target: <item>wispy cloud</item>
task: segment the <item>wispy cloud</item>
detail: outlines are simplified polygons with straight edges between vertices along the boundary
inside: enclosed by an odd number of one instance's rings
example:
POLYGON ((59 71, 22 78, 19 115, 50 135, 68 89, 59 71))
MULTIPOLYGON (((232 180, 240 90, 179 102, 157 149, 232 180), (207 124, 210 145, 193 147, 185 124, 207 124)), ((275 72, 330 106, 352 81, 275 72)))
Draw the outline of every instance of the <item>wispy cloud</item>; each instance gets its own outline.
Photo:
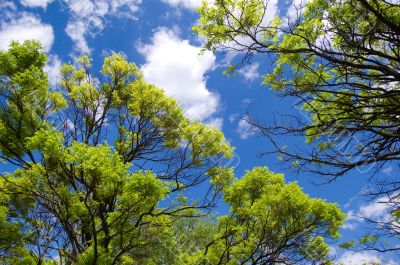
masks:
POLYGON ((372 220, 379 222, 389 222, 392 218, 390 214, 390 210, 392 206, 390 202, 387 198, 379 198, 367 204, 362 204, 358 209, 354 210, 350 210, 347 214, 346 221, 343 227, 344 229, 353 230, 357 228, 360 223, 364 222, 365 219, 372 220))
POLYGON ((255 132, 251 125, 244 119, 246 118, 242 118, 239 122, 238 125, 237 132, 239 135, 240 139, 244 139, 243 140, 247 139, 251 137, 255 134, 255 132))
POLYGON ((20 0, 21 4, 27 7, 36 8, 34 7, 46 8, 48 5, 49 4, 53 2, 55 0, 20 0))
POLYGON ((258 71, 259 65, 258 63, 252 63, 254 64, 247 65, 244 67, 243 67, 238 71, 240 75, 242 75, 245 79, 247 81, 252 81, 260 77, 260 75, 258 71))
POLYGON ((108 24, 109 17, 113 17, 131 19, 136 19, 135 13, 136 14, 142 1, 140 0, 96 0, 98 1, 90 0, 59 0, 59 3, 64 6, 66 12, 69 12, 70 18, 65 30, 68 36, 72 39, 75 44, 74 49, 77 54, 91 53, 91 49, 88 44, 87 39, 89 37, 93 38, 102 33, 102 32, 108 24))
POLYGON ((386 260, 379 256, 374 254, 371 252, 364 251, 360 252, 355 252, 345 251, 338 259, 338 264, 353 265, 362 265, 360 264, 369 265, 379 264, 394 265, 398 265, 398 263, 393 260, 386 260))
MULTIPOLYGON (((162 0, 162 2, 166 3, 174 7, 180 7, 185 8, 190 10, 194 10, 201 5, 202 1, 200 0, 162 0)), ((208 0, 207 2, 211 4, 212 3, 216 0, 208 0)))
POLYGON ((55 55, 49 55, 48 57, 48 61, 44 69, 45 73, 46 71, 48 75, 49 84, 52 86, 56 86, 60 80, 60 70, 62 62, 61 61, 59 57, 55 55))

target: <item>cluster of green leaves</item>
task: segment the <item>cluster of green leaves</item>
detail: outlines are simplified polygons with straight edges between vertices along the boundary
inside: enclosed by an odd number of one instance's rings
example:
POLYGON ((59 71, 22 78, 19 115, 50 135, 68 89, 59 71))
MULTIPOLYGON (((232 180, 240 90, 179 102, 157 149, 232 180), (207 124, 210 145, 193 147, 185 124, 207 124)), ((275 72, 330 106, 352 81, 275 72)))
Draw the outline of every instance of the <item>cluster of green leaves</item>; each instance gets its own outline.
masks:
POLYGON ((0 88, 1 105, 0 118, 0 146, 2 153, 2 158, 10 162, 19 163, 24 163, 17 158, 27 154, 32 157, 32 154, 26 146, 25 139, 33 135, 38 128, 42 127, 46 122, 47 114, 52 111, 56 111, 65 106, 65 102, 61 94, 56 92, 49 92, 48 85, 47 75, 42 71, 46 61, 46 56, 39 49, 41 44, 33 42, 20 47, 16 42, 11 44, 10 52, 4 53, 0 53, 0 59, 1 63, 0 70, 1 79, 0 88))
POLYGON ((86 56, 79 58, 76 64, 67 64, 62 67, 60 87, 55 91, 50 90, 43 68, 46 59, 37 42, 27 42, 23 44, 13 43, 8 51, 0 52, 1 99, 0 122, 0 156, 16 170, 2 175, 0 181, 0 259, 5 264, 249 264, 311 261, 325 264, 328 260, 328 247, 323 238, 338 238, 338 228, 345 218, 336 205, 309 198, 295 183, 285 184, 282 174, 275 174, 264 168, 257 168, 247 174, 240 180, 236 179, 232 168, 225 167, 223 161, 231 157, 233 148, 229 145, 220 131, 186 118, 176 101, 165 96, 162 90, 144 81, 136 65, 127 61, 121 54, 114 54, 104 60, 101 79, 95 78, 91 71, 91 60, 86 56), (220 193, 231 207, 231 214, 216 219, 210 214, 220 193), (185 198, 186 191, 207 187, 204 196, 198 190, 199 198, 185 198))

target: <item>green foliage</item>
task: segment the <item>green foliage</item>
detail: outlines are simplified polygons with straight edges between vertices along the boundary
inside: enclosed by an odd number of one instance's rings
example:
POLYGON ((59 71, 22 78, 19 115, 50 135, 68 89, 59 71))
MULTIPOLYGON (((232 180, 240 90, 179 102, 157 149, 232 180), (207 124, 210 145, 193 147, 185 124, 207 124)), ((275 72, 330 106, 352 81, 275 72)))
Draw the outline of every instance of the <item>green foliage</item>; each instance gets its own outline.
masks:
POLYGON ((356 243, 353 239, 352 241, 342 243, 341 245, 340 243, 340 247, 345 249, 349 249, 353 247, 356 243))
POLYGON ((198 264, 202 262, 206 264, 266 264, 274 262, 284 262, 287 257, 291 257, 292 262, 299 261, 304 259, 323 264, 329 263, 328 253, 330 248, 324 241, 324 237, 339 237, 338 230, 345 217, 335 204, 329 204, 319 199, 312 199, 302 192, 299 186, 295 183, 286 184, 282 174, 271 173, 267 168, 256 168, 224 189, 224 199, 231 206, 230 215, 218 218, 218 230, 211 245, 209 245, 204 256, 198 254, 190 264, 198 264))
MULTIPOLYGON (((391 250, 398 250, 399 231, 395 229, 398 218, 398 199, 400 187, 397 177, 383 177, 381 169, 389 162, 391 167, 399 162, 400 126, 399 118, 400 86, 400 27, 400 6, 395 2, 378 0, 343 1, 333 0, 321 0, 303 1, 295 12, 288 12, 286 17, 269 18, 273 2, 260 0, 218 0, 211 3, 205 0, 198 10, 200 18, 193 30, 205 38, 204 50, 237 52, 240 61, 234 60, 234 65, 242 65, 251 60, 253 56, 259 59, 272 58, 273 70, 263 75, 263 84, 281 95, 293 97, 296 107, 303 111, 302 116, 295 113, 282 116, 283 122, 253 124, 274 146, 279 160, 290 165, 292 170, 298 172, 306 172, 327 177, 331 181, 356 169, 372 177, 379 186, 371 188, 374 196, 390 194, 394 201, 387 201, 393 219, 378 221, 372 224, 376 232, 375 236, 383 241, 366 237, 358 241, 362 249, 373 249, 383 252, 391 250), (308 148, 281 148, 277 135, 289 135, 305 137, 308 148)), ((237 71, 238 67, 232 66, 227 69, 228 73, 237 71)))
MULTIPOLYGON (((0 239, 0 259, 3 263, 10 264, 34 264, 34 260, 30 257, 28 251, 24 247, 24 236, 21 230, 21 225, 17 223, 11 222, 9 218, 10 212, 8 206, 11 200, 10 196, 4 193, 0 193, 0 232, 1 230, 0 239)), ((0 182, 0 190, 4 190, 4 186, 3 182, 0 182)))
POLYGON ((239 180, 235 178, 233 168, 224 166, 224 161, 232 156, 233 149, 220 131, 187 118, 175 100, 167 97, 162 90, 144 81, 138 68, 119 54, 114 54, 104 60, 100 78, 94 78, 91 59, 86 56, 79 58, 76 64, 65 64, 61 70, 61 92, 51 92, 43 68, 46 58, 36 42, 13 43, 9 51, 1 53, 2 95, 5 99, 0 121, 0 157, 17 167, 16 171, 0 176, 0 259, 5 264, 151 264, 219 264, 233 264, 260 257, 258 264, 264 259, 273 257, 267 252, 280 244, 284 246, 278 258, 290 251, 309 260, 326 262, 328 249, 323 237, 338 237, 337 231, 344 217, 336 206, 320 200, 308 198, 295 183, 285 184, 282 175, 269 172, 267 168, 256 168, 239 180), (210 214, 220 193, 231 207, 231 214, 216 219, 210 214), (206 194, 197 199, 184 196, 197 187, 208 187, 206 194))
POLYGON ((33 135, 37 130, 44 126, 46 116, 49 111, 56 111, 66 106, 65 101, 60 93, 48 91, 47 75, 42 71, 46 61, 46 56, 39 51, 40 45, 36 42, 25 41, 24 45, 20 45, 16 42, 12 42, 8 51, 0 51, 0 77, 2 81, 0 85, 1 92, 0 96, 1 100, 0 119, 0 148, 3 158, 15 162, 26 153, 32 156, 26 146, 26 138, 33 135))
MULTIPOLYGON (((277 147, 277 151, 284 154, 283 160, 291 162, 302 159, 301 169, 334 177, 339 176, 360 165, 381 164, 398 160, 399 124, 398 120, 399 84, 399 32, 398 28, 400 7, 393 3, 385 1, 331 1, 316 0, 310 1, 292 17, 268 20, 267 15, 271 7, 269 1, 251 0, 219 0, 212 4, 205 1, 198 10, 200 17, 198 25, 193 28, 195 32, 204 36, 207 41, 203 49, 242 51, 246 55, 240 65, 253 55, 268 53, 274 58, 274 70, 264 75, 263 83, 279 93, 296 97, 302 105, 306 115, 311 119, 310 124, 301 119, 296 119, 292 122, 301 126, 273 126, 265 128, 260 124, 261 129, 279 134, 283 132, 296 134, 301 133, 306 137, 306 142, 314 148, 310 153, 286 151, 277 147), (353 146, 353 148, 343 148, 343 146, 353 146)), ((236 67, 229 67, 228 72, 237 71, 236 67)))

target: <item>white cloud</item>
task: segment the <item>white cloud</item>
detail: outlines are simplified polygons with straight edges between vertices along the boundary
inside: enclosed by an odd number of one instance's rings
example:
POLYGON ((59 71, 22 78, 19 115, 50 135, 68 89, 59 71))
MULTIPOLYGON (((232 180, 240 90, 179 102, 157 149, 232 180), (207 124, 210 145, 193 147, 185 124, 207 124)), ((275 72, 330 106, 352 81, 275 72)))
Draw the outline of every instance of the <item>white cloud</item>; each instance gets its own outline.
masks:
POLYGON ((373 220, 379 222, 390 222, 392 218, 389 212, 392 206, 392 205, 387 199, 379 198, 369 203, 361 205, 358 210, 354 211, 348 211, 347 216, 345 223, 342 228, 344 229, 353 230, 358 227, 358 224, 362 222, 366 219, 373 220))
MULTIPOLYGON (((174 7, 183 7, 188 9, 193 10, 201 5, 202 1, 200 0, 162 0, 162 2, 166 3, 174 7)), ((215 1, 209 1, 210 3, 215 1)))
POLYGON ((21 4, 28 7, 37 7, 46 8, 48 4, 49 4, 54 1, 52 0, 20 0, 21 4))
POLYGON ((391 207, 391 206, 387 201, 387 200, 378 199, 369 204, 364 205, 360 207, 358 215, 369 219, 373 219, 382 220, 386 219, 388 212, 391 207))
POLYGON ((74 41, 75 44, 74 51, 80 54, 92 52, 87 42, 87 37, 89 36, 93 38, 102 32, 108 24, 108 16, 114 16, 121 18, 136 19, 135 15, 138 10, 142 0, 96 0, 98 1, 90 0, 61 0, 60 2, 70 14, 71 17, 67 25, 66 30, 67 35, 74 41))
POLYGON ((334 35, 335 30, 332 30, 332 27, 330 21, 329 23, 328 17, 330 16, 328 11, 324 11, 322 20, 323 24, 323 27, 320 29, 323 31, 322 35, 321 35, 316 39, 316 43, 315 44, 323 49, 327 49, 329 48, 334 49, 334 47, 332 47, 333 39, 335 35, 335 33, 334 35))
POLYGON ((239 114, 235 113, 236 114, 231 114, 229 117, 229 119, 230 123, 234 123, 237 119, 239 116, 239 114))
POLYGON ((267 6, 267 10, 264 16, 263 21, 261 25, 264 26, 268 25, 271 21, 272 22, 276 15, 278 15, 278 0, 271 0, 267 1, 268 5, 267 6))
POLYGON ((329 246, 329 256, 332 257, 336 257, 337 253, 337 248, 333 246, 329 246))
POLYGON ((85 27, 84 23, 81 21, 69 21, 65 30, 68 35, 72 40, 75 44, 75 45, 74 49, 79 53, 84 54, 88 54, 92 51, 89 47, 85 37, 87 29, 85 27))
POLYGON ((392 260, 384 260, 380 257, 369 252, 363 251, 365 252, 354 252, 346 251, 339 257, 338 262, 339 264, 352 265, 362 265, 362 264, 367 265, 380 264, 393 265, 397 265, 399 264, 392 260))
POLYGON ((341 228, 347 230, 354 230, 358 227, 359 223, 357 222, 361 221, 360 218, 357 218, 351 215, 352 214, 354 213, 350 212, 349 212, 344 224, 343 224, 341 228))
POLYGON ((246 66, 240 69, 239 70, 238 72, 248 81, 252 81, 258 78, 260 75, 258 72, 259 65, 258 63, 254 63, 252 64, 246 65, 246 66))
POLYGON ((11 21, 16 19, 17 15, 21 16, 21 13, 18 12, 18 9, 15 2, 10 1, 0 0, 0 26, 10 23, 11 21))
POLYGON ((223 119, 221 118, 216 118, 206 122, 206 124, 216 129, 221 130, 222 130, 223 124, 223 119))
POLYGON ((8 49, 9 43, 13 40, 21 42, 34 39, 41 42, 44 50, 46 52, 50 51, 54 40, 54 34, 53 29, 51 25, 42 23, 40 19, 36 16, 32 14, 26 13, 19 14, 14 14, 14 17, 13 17, 7 21, 1 21, 0 36, 0 50, 8 49))
POLYGON ((255 132, 251 125, 244 119, 241 119, 238 124, 237 132, 238 132, 240 138, 244 140, 249 138, 255 134, 255 132))
POLYGON ((146 60, 145 64, 141 67, 145 79, 149 82, 165 90, 167 95, 176 98, 186 113, 189 118, 206 122, 211 119, 218 109, 219 105, 219 100, 218 95, 209 91, 206 86, 206 79, 205 74, 214 67, 216 57, 209 51, 200 56, 200 47, 193 46, 186 40, 181 40, 173 31, 162 28, 155 32, 152 38, 152 43, 138 47, 139 52, 144 56, 146 60))
POLYGON ((61 61, 56 55, 51 55, 49 56, 48 57, 48 61, 45 67, 44 66, 44 71, 47 72, 50 86, 54 86, 53 87, 57 85, 60 79, 60 75, 61 61))
POLYGON ((110 0, 112 1, 107 0, 103 0, 103 2, 110 3, 111 9, 111 10, 114 14, 132 18, 132 19, 136 19, 136 17, 132 15, 138 11, 139 11, 139 5, 141 4, 142 0, 110 0))
POLYGON ((16 7, 14 2, 6 1, 1 1, 0 4, 0 10, 4 10, 8 9, 15 10, 18 8, 16 7))
POLYGON ((242 101, 242 106, 245 107, 246 107, 251 104, 252 100, 253 99, 248 98, 244 98, 242 101))
POLYGON ((75 130, 75 125, 70 119, 66 119, 65 121, 64 119, 63 125, 64 129, 66 129, 71 132, 75 130))
POLYGON ((305 5, 311 0, 293 0, 290 5, 287 11, 286 16, 286 17, 289 21, 290 22, 295 22, 300 15, 305 11, 305 5))
POLYGON ((348 200, 344 205, 345 210, 346 209, 350 207, 353 202, 357 199, 357 196, 354 196, 349 199, 348 200))

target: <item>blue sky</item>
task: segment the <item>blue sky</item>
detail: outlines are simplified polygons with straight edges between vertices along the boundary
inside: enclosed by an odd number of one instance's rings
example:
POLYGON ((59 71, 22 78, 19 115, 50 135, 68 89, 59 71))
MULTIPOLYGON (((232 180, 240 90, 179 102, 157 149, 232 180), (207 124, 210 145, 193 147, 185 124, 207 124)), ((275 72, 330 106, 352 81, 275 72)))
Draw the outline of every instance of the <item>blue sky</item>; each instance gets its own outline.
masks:
MULTIPOLYGON (((49 60, 46 70, 53 86, 57 84, 59 66, 63 63, 72 62, 81 54, 89 54, 94 60, 95 69, 100 69, 102 60, 113 51, 121 52, 140 67, 146 80, 164 89, 167 94, 176 98, 189 117, 211 125, 222 130, 227 138, 236 148, 236 172, 238 176, 255 166, 268 166, 272 171, 285 173, 287 181, 297 181, 310 196, 323 198, 331 202, 337 202, 350 216, 343 231, 343 241, 349 240, 364 232, 365 223, 351 215, 361 215, 378 219, 384 217, 386 208, 377 201, 366 201, 358 195, 368 186, 365 174, 355 171, 331 184, 317 186, 311 183, 319 179, 314 176, 296 175, 283 169, 275 155, 259 157, 257 153, 273 149, 266 140, 256 135, 241 118, 248 114, 266 122, 272 121, 276 114, 300 114, 291 99, 279 97, 266 86, 261 84, 263 75, 274 67, 270 57, 260 56, 244 67, 235 76, 229 77, 222 73, 231 61, 238 58, 228 54, 213 54, 207 51, 203 55, 199 55, 203 40, 191 31, 198 18, 194 10, 199 1, 195 0, 30 0, 11 1, 0 0, 0 50, 7 49, 10 40, 37 39, 41 41, 49 60)), ((362 260, 369 261, 377 261, 382 260, 384 264, 395 264, 396 256, 384 257, 376 253, 363 252, 355 254, 333 248, 338 260, 350 264, 360 264, 362 260)), ((286 1, 271 0, 269 16, 290 14, 291 8, 286 1)), ((279 137, 278 141, 284 145, 303 145, 304 139, 279 137)), ((394 175, 392 167, 386 167, 381 174, 394 175)))

